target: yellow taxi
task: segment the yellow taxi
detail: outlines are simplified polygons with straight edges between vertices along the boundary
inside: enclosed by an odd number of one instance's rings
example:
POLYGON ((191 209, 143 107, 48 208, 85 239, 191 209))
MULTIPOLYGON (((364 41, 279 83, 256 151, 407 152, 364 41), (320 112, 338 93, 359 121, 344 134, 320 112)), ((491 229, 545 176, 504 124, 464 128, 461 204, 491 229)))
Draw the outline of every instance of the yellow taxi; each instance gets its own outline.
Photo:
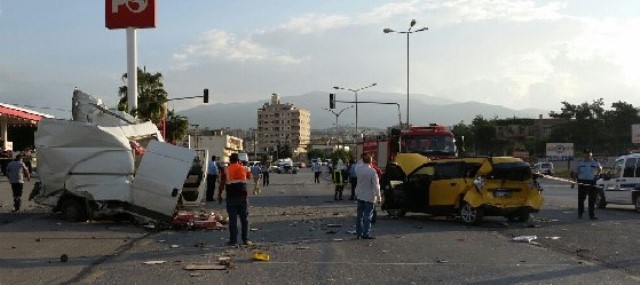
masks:
POLYGON ((431 160, 418 154, 398 154, 394 163, 387 166, 382 182, 383 195, 384 197, 382 207, 391 217, 403 216, 408 212, 438 215, 458 216, 464 223, 471 224, 480 222, 484 216, 503 216, 512 221, 518 220, 523 222, 529 219, 530 213, 539 212, 543 202, 542 191, 529 164, 521 159, 512 157, 477 157, 431 160))

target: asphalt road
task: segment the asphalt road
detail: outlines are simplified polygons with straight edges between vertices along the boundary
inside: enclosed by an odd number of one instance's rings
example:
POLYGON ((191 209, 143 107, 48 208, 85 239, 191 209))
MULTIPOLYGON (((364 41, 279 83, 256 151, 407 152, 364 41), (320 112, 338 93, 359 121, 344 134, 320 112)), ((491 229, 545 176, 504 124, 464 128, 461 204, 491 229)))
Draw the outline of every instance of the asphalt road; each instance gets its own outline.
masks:
MULTIPOLYGON (((502 217, 490 217, 477 226, 467 226, 454 219, 413 214, 398 220, 389 219, 381 213, 373 230, 376 240, 355 240, 349 232, 354 229, 355 204, 350 201, 333 201, 333 187, 326 179, 320 184, 312 184, 312 174, 303 170, 300 174, 271 174, 271 184, 260 195, 250 197, 250 239, 256 244, 255 248, 232 248, 223 246, 228 237, 228 231, 199 231, 150 229, 137 225, 105 221, 81 223, 67 223, 59 215, 48 214, 47 209, 29 204, 19 213, 8 213, 11 207, 9 188, 3 176, 0 180, 0 284, 292 284, 552 284, 636 284, 640 282, 640 230, 637 213, 629 206, 613 206, 597 211, 598 221, 577 220, 576 191, 566 184, 550 181, 544 181, 545 207, 530 224, 508 223, 502 217), (206 270, 188 271, 183 268, 190 264, 217 264, 220 256, 231 256, 231 267, 226 270, 206 270), (262 250, 270 255, 270 261, 252 261, 251 256, 254 250, 262 250), (520 236, 537 236, 532 243, 513 242, 513 238, 520 236), (67 254, 68 262, 59 261, 61 254, 67 254), (153 265, 143 264, 149 261, 164 262, 153 265)), ((213 204, 205 205, 211 211, 224 213, 223 205, 213 204)))

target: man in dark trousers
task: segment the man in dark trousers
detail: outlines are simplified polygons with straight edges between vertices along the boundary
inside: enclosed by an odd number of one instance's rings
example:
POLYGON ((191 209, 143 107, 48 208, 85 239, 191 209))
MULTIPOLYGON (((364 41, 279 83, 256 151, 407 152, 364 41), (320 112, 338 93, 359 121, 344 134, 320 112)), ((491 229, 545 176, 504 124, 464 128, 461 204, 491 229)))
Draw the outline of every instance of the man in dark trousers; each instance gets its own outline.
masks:
POLYGON ((14 203, 14 207, 13 212, 16 212, 20 210, 22 194, 23 194, 24 180, 30 181, 30 174, 27 167, 22 160, 23 156, 20 154, 18 154, 13 161, 8 164, 6 170, 8 179, 11 185, 13 195, 14 203))
POLYGON ((216 156, 212 156, 208 166, 207 182, 206 195, 206 201, 211 202, 211 201, 215 201, 214 199, 215 187, 217 179, 218 179, 219 171, 216 161, 216 156))
POLYGON ((246 183, 251 177, 250 171, 247 171, 246 167, 240 162, 237 153, 233 153, 230 157, 230 162, 229 166, 225 167, 224 172, 226 182, 224 188, 221 187, 218 193, 218 202, 222 204, 222 191, 226 191, 226 206, 229 219, 229 225, 230 239, 227 245, 236 247, 238 230, 237 221, 240 217, 241 227, 241 236, 244 245, 253 245, 248 239, 248 211, 247 188, 246 183))
POLYGON ((584 211, 584 201, 588 196, 588 206, 589 216, 591 220, 597 220, 597 217, 595 217, 594 206, 598 190, 595 186, 596 179, 602 170, 601 164, 593 159, 591 150, 587 149, 584 152, 584 159, 576 164, 577 171, 578 191, 578 218, 582 218, 584 211))

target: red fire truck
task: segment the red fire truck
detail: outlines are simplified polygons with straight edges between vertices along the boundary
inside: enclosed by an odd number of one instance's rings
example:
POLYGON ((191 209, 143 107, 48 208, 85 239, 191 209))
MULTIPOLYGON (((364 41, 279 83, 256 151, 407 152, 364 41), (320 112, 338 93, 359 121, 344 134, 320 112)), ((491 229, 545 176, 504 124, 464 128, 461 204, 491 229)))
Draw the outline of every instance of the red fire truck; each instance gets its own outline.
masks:
POLYGON ((357 144, 357 154, 370 153, 375 160, 377 165, 384 168, 388 162, 393 160, 398 152, 407 153, 419 153, 431 159, 452 158, 457 157, 457 152, 456 141, 453 133, 447 128, 441 125, 431 124, 428 126, 412 126, 407 129, 401 129, 393 127, 388 131, 388 135, 371 137, 365 137, 363 141, 357 144))

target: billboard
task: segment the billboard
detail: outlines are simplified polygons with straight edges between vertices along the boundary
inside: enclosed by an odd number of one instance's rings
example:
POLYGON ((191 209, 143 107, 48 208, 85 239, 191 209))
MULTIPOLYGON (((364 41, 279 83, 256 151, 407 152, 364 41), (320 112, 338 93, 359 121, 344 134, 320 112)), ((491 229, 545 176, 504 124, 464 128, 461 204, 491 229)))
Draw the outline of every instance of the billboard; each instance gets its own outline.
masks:
POLYGON ((546 143, 546 157, 550 160, 571 160, 574 155, 574 147, 573 143, 546 143))
POLYGON ((108 29, 137 28, 156 28, 156 0, 105 0, 105 14, 106 26, 108 29))

